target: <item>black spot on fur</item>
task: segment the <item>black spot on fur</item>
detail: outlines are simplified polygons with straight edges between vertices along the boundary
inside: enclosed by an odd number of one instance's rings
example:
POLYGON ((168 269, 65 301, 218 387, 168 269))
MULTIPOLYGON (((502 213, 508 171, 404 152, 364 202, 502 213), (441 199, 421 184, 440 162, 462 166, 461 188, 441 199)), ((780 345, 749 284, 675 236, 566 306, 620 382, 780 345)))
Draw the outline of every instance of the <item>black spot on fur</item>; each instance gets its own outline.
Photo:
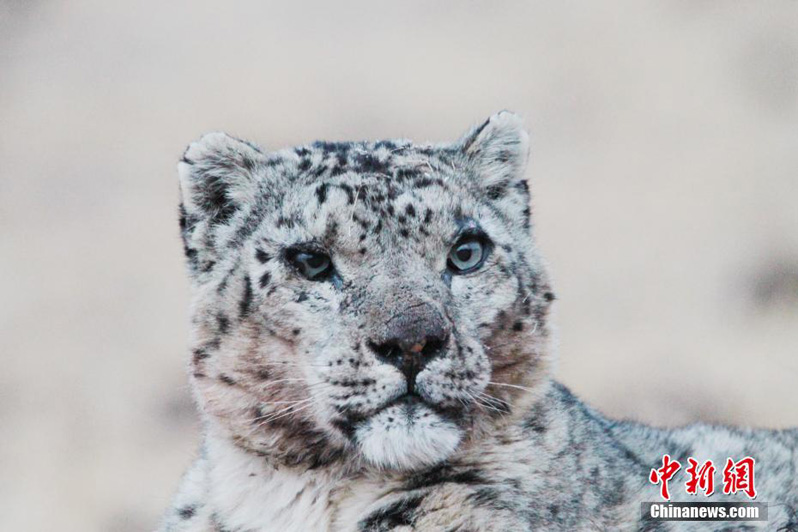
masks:
POLYGON ((355 214, 353 213, 351 217, 352 220, 357 223, 364 229, 368 229, 368 222, 364 220, 355 214))
POLYGON ((219 381, 223 382, 225 384, 230 386, 234 386, 236 385, 236 381, 227 375, 223 374, 219 374, 219 381))
POLYGON ((502 163, 506 163, 510 161, 513 156, 512 152, 508 150, 501 150, 497 153, 496 158, 497 160, 502 163))
POLYGON ((529 194, 529 186, 528 182, 524 179, 520 179, 522 180, 516 181, 513 185, 513 187, 520 191, 524 194, 528 196, 529 194))
POLYGON ((349 150, 350 146, 349 143, 343 142, 319 141, 315 141, 312 145, 313 147, 321 150, 327 153, 337 153, 342 152, 344 153, 349 150))
POLYGON ((323 239, 326 241, 332 241, 336 238, 338 231, 338 222, 334 219, 330 218, 327 222, 325 229, 325 233, 323 239))
POLYGON ((210 357, 210 354, 203 348, 195 348, 192 353, 192 359, 194 364, 197 365, 202 361, 210 357))
POLYGON ((513 324, 512 329, 517 332, 519 332, 523 330, 523 323, 520 321, 518 321, 513 324))
POLYGON ((385 148, 389 150, 393 150, 397 148, 396 144, 392 141, 388 140, 382 140, 377 142, 376 142, 374 146, 375 149, 385 148))
POLYGON ((284 226, 289 228, 294 228, 296 224, 296 220, 292 218, 288 218, 284 216, 280 216, 277 220, 275 225, 279 228, 284 226))
POLYGON ((358 422, 362 421, 362 418, 349 414, 344 418, 333 419, 332 424, 348 438, 353 441, 355 437, 356 427, 358 422))
POLYGON ((226 334, 229 330, 230 321, 228 317, 221 313, 217 314, 217 323, 218 329, 220 334, 226 334))
POLYGON ((355 199, 354 192, 353 188, 347 184, 341 184, 337 186, 344 191, 346 193, 347 197, 347 201, 349 204, 353 204, 355 199))
POLYGON ((237 209, 236 205, 227 196, 227 192, 229 188, 229 183, 225 177, 209 173, 202 176, 202 186, 197 188, 195 195, 194 200, 201 210, 209 216, 210 220, 213 224, 220 223, 225 223, 236 213, 237 209))
POLYGON ((270 272, 266 272, 260 277, 259 281, 259 285, 261 289, 264 289, 269 284, 270 280, 270 272))
POLYGON ((420 474, 410 477, 404 488, 408 490, 413 490, 437 485, 445 483, 470 484, 477 484, 486 482, 478 470, 468 470, 458 471, 447 465, 439 466, 420 474))
POLYGON ((182 234, 187 229, 188 225, 188 218, 187 213, 185 207, 182 203, 179 206, 179 224, 182 234))
POLYGON ((213 529, 214 532, 232 532, 223 521, 219 515, 213 514, 211 518, 213 529))
POLYGON ((406 228, 402 228, 399 232, 402 237, 406 238, 409 236, 409 232, 406 228))
POLYGON ((418 169, 412 168, 402 168, 397 170, 395 174, 396 179, 400 182, 418 177, 419 173, 418 169))
POLYGON ((211 271, 214 267, 216 265, 215 261, 207 261, 202 265, 201 270, 203 273, 207 273, 211 271))
POLYGON ((301 333, 301 329, 297 328, 296 328, 292 330, 292 334, 295 336, 297 336, 301 333))
POLYGON ((545 293, 544 294, 544 299, 548 302, 550 302, 554 300, 555 299, 555 295, 551 292, 547 292, 545 293))
POLYGON ((251 309, 253 294, 251 282, 249 275, 244 276, 244 292, 241 300, 239 303, 239 307, 240 315, 242 318, 246 317, 249 313, 251 309))
POLYGON ((501 198, 505 195, 506 189, 503 185, 496 185, 495 186, 491 186, 487 188, 487 195, 489 199, 493 200, 497 200, 501 198))
POLYGON ((469 494, 468 499, 476 505, 498 509, 497 507, 500 506, 500 492, 493 487, 485 486, 476 489, 473 493, 469 494))
POLYGON ((221 339, 217 337, 211 340, 204 345, 205 350, 206 349, 213 350, 217 350, 220 348, 221 344, 221 339))
POLYGON ((544 421, 540 412, 533 412, 525 421, 523 425, 525 428, 529 429, 538 434, 542 434, 546 432, 548 428, 544 421))
POLYGON ((430 178, 425 176, 414 182, 415 188, 426 188, 434 185, 445 188, 443 180, 439 178, 430 178))
POLYGON ((402 499, 385 507, 381 508, 373 513, 359 524, 359 530, 363 532, 387 532, 398 527, 407 526, 412 526, 416 519, 416 513, 424 497, 421 495, 414 495, 402 499))
POLYGON ((329 186, 327 183, 323 183, 318 185, 315 191, 316 196, 319 204, 323 204, 327 198, 327 190, 329 186))
POLYGON ((371 153, 361 153, 356 156, 354 160, 357 171, 364 173, 387 173, 388 171, 386 163, 380 160, 371 153))
POLYGON ((301 291, 296 300, 297 303, 300 303, 306 301, 308 298, 307 292, 301 291))
POLYGON ((188 505, 178 509, 178 514, 181 519, 186 520, 191 518, 195 515, 196 511, 196 505, 188 505))
POLYGON ((261 263, 265 263, 271 260, 271 256, 262 250, 257 248, 256 253, 256 259, 261 263))
POLYGON ((184 248, 184 252, 188 262, 189 266, 192 270, 196 270, 199 265, 197 254, 197 250, 189 247, 186 245, 184 248))

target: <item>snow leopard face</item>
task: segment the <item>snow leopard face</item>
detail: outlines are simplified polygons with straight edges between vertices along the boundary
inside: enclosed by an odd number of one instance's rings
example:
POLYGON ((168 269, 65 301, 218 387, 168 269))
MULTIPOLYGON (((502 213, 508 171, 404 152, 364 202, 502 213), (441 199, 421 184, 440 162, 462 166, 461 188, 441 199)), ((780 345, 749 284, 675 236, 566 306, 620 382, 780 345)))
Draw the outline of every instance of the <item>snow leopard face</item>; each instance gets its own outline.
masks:
POLYGON ((181 192, 181 226, 193 289, 191 378, 209 430, 222 430, 242 446, 284 464, 317 467, 337 460, 404 471, 440 463, 499 423, 506 423, 531 400, 546 368, 547 312, 553 297, 530 233, 529 193, 524 174, 529 140, 517 116, 503 111, 450 145, 417 145, 405 140, 353 143, 321 143, 269 153, 251 144, 216 132, 190 145, 179 165, 181 192))

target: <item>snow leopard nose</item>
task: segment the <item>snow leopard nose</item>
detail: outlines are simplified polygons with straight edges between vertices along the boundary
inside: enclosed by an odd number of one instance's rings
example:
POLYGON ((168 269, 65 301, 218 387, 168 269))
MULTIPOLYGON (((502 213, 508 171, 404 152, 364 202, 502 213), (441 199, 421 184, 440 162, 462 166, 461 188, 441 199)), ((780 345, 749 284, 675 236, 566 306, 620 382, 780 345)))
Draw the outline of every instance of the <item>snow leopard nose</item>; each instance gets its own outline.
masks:
POLYGON ((379 360, 397 367, 405 376, 407 383, 407 393, 411 394, 415 393, 415 384, 417 375, 423 370, 430 361, 444 354, 449 334, 445 328, 436 324, 430 324, 435 326, 420 330, 416 328, 405 331, 405 334, 395 336, 379 343, 369 342, 369 346, 379 360))

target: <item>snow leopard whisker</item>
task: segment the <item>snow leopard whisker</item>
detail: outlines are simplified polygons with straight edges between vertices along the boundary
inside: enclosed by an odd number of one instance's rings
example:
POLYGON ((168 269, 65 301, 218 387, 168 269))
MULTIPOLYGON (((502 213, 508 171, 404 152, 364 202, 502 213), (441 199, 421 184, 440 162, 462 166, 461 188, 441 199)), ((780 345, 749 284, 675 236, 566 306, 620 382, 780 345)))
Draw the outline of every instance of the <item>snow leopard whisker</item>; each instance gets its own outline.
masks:
POLYGON ((482 401, 477 399, 475 403, 476 404, 481 408, 485 410, 491 411, 496 413, 503 417, 507 414, 505 412, 486 403, 482 401))
POLYGON ((300 405, 293 405, 254 419, 256 423, 252 429, 247 434, 248 437, 262 429, 270 423, 278 419, 300 412, 316 405, 315 401, 311 400, 310 402, 305 401, 300 405))
POLYGON ((286 404, 291 406, 280 407, 277 411, 266 413, 253 419, 260 420, 268 418, 272 416, 289 410, 293 407, 306 404, 313 401, 313 398, 302 399, 304 400, 291 401, 265 402, 259 403, 263 405, 286 404))
POLYGON ((501 386, 518 389, 528 391, 534 392, 537 391, 533 389, 528 387, 506 383, 499 383, 497 382, 489 381, 488 384, 491 385, 501 386))
POLYGON ((491 410, 503 415, 507 413, 499 409, 483 400, 479 397, 474 395, 469 392, 465 392, 473 401, 476 405, 484 409, 491 410))
POLYGON ((311 401, 310 403, 303 406, 297 408, 296 405, 267 418, 263 420, 259 423, 259 426, 262 426, 274 421, 285 417, 305 410, 316 405, 316 401, 311 401))
POLYGON ((483 404, 500 413, 504 415, 507 414, 507 407, 510 405, 506 404, 502 405, 502 402, 496 398, 493 397, 486 394, 480 394, 477 399, 483 404))
POLYGON ((325 368, 330 366, 326 364, 308 364, 291 361, 268 361, 259 363, 259 365, 283 366, 304 367, 323 367, 325 368))
POLYGON ((505 407, 509 407, 510 403, 497 397, 491 395, 484 392, 478 392, 480 397, 485 398, 493 403, 501 405, 505 407))
POLYGON ((308 379, 302 378, 287 378, 281 379, 271 381, 267 381, 266 387, 271 386, 282 383, 289 382, 303 382, 311 384, 308 379))
POLYGON ((354 201, 352 207, 351 214, 348 226, 348 236, 352 237, 351 234, 355 212, 361 189, 362 189, 362 184, 356 189, 354 201))

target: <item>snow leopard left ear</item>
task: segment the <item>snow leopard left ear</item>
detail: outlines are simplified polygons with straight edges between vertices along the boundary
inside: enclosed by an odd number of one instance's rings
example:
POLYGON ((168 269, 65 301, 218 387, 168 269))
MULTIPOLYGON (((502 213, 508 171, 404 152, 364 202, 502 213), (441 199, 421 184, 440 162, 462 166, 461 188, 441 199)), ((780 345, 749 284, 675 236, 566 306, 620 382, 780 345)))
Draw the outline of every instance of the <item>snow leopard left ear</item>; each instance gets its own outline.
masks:
POLYGON ((527 183, 524 175, 529 153, 529 136, 523 125, 522 119, 517 115, 508 111, 502 111, 493 115, 484 123, 468 132, 459 142, 460 148, 488 197, 497 201, 517 189, 527 196, 527 183))

